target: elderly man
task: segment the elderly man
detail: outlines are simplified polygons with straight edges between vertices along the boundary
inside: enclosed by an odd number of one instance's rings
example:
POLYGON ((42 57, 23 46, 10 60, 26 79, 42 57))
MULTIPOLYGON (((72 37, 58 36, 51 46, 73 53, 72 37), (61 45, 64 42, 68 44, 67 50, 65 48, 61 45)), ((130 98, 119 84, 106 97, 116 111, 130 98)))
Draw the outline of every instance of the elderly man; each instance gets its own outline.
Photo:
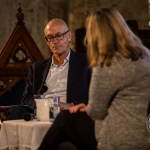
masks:
POLYGON ((80 53, 75 52, 71 50, 69 46, 69 42, 71 41, 72 35, 68 28, 68 27, 64 21, 56 18, 48 22, 44 30, 46 42, 53 54, 51 58, 45 60, 39 61, 31 65, 29 69, 28 75, 28 79, 25 90, 21 99, 21 105, 11 107, 10 111, 9 111, 7 119, 9 120, 14 119, 22 119, 23 113, 33 113, 36 108, 36 105, 34 99, 34 95, 39 94, 43 94, 47 96, 52 94, 56 94, 61 95, 60 109, 62 110, 67 109, 72 106, 81 103, 81 102, 87 104, 88 98, 88 91, 90 80, 91 73, 88 67, 87 59, 86 54, 80 53))

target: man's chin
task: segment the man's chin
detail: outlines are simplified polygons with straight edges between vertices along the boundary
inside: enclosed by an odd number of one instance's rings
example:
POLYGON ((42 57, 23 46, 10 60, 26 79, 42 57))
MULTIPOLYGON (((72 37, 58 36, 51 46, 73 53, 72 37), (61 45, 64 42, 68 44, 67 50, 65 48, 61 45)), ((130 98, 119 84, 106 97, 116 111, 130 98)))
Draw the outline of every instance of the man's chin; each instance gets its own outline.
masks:
POLYGON ((62 51, 54 50, 53 49, 53 53, 57 55, 59 55, 61 52, 62 51))
POLYGON ((54 54, 60 56, 64 54, 65 52, 64 51, 58 52, 60 51, 55 51, 54 54))

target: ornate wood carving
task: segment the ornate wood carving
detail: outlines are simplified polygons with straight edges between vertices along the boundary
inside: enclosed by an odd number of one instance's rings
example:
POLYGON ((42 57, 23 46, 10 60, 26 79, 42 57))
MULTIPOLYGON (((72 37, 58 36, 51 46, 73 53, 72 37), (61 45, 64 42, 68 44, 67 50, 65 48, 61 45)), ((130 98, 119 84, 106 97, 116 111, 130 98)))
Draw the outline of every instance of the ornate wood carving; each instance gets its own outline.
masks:
POLYGON ((15 26, 12 32, 8 38, 5 44, 0 51, 0 96, 3 95, 6 91, 11 90, 12 87, 22 78, 26 80, 27 80, 28 69, 31 64, 32 63, 36 61, 44 59, 44 58, 39 49, 35 43, 33 39, 25 26, 25 23, 23 22, 24 18, 24 13, 23 15, 22 10, 19 3, 16 16, 17 20, 17 21, 15 24, 15 26))

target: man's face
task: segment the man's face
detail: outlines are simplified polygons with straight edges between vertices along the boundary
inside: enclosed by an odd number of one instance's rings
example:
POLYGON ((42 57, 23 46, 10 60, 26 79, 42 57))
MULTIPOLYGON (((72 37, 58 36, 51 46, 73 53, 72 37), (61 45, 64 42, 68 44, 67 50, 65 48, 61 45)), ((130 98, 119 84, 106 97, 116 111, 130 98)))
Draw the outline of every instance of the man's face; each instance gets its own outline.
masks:
POLYGON ((60 25, 56 24, 51 24, 47 26, 46 27, 44 31, 45 31, 45 34, 47 38, 48 39, 47 44, 52 52, 53 52, 53 54, 61 55, 65 53, 68 53, 69 51, 69 42, 71 39, 71 34, 68 30, 68 29, 63 26, 59 24, 60 25), (64 33, 66 34, 63 34, 64 33))

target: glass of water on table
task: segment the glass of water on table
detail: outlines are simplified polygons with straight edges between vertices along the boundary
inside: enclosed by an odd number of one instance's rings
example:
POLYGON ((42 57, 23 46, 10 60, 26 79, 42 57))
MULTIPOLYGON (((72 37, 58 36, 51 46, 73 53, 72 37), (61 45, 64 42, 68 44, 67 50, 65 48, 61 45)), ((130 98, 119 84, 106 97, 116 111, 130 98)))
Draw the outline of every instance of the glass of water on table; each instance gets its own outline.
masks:
POLYGON ((59 108, 60 100, 60 96, 52 96, 50 97, 49 98, 49 102, 50 112, 49 116, 50 114, 50 121, 54 121, 54 120, 57 116, 60 111, 60 106, 59 108))

